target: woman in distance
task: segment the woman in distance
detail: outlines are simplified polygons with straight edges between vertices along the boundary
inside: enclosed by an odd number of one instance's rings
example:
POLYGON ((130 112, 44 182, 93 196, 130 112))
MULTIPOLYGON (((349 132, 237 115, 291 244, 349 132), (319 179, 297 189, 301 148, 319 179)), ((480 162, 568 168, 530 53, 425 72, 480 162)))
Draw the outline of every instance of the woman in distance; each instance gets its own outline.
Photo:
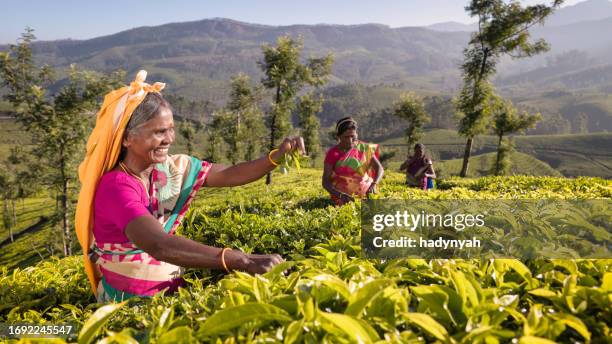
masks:
POLYGON ((379 154, 378 145, 364 142, 358 140, 357 123, 350 117, 346 117, 339 120, 336 125, 336 136, 338 144, 329 149, 324 160, 324 170, 322 178, 323 187, 329 192, 332 199, 338 206, 354 200, 355 197, 364 199, 368 194, 377 192, 376 187, 384 175, 384 169, 378 158, 379 154))
POLYGON ((409 157, 400 167, 400 171, 406 171, 406 182, 408 186, 417 187, 425 189, 429 189, 429 180, 434 180, 436 176, 431 158, 426 154, 424 145, 420 143, 417 143, 414 148, 414 155, 409 157))

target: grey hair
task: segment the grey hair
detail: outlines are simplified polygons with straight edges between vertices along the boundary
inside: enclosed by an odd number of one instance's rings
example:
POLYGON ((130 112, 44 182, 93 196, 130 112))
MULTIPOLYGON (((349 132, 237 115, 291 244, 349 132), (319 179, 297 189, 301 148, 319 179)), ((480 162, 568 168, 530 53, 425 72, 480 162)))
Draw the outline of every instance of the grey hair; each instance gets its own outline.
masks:
MULTIPOLYGON (((137 132, 138 128, 148 121, 158 116, 163 109, 171 109, 170 105, 162 96, 162 95, 156 92, 149 92, 133 112, 124 131, 123 137, 126 138, 131 134, 137 132)), ((119 162, 124 160, 126 152, 126 148, 122 146, 118 160, 119 162)))
POLYGON ((142 101, 136 108, 132 114, 125 129, 124 138, 135 131, 141 126, 148 121, 159 115, 163 108, 171 109, 170 104, 164 99, 162 95, 156 92, 149 92, 142 101))

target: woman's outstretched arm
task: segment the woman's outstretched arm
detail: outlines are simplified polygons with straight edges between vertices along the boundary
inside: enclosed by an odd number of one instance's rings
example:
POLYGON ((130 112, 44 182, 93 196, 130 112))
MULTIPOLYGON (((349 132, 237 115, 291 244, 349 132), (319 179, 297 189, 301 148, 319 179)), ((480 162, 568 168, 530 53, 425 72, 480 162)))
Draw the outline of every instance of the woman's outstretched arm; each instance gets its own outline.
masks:
MULTIPOLYGON (((267 155, 258 159, 229 166, 218 164, 213 164, 204 185, 211 187, 227 187, 243 185, 257 180, 274 169, 276 165, 272 164, 267 155)), ((278 150, 272 153, 270 157, 276 162, 279 162, 285 154, 300 148, 300 137, 290 139, 286 138, 280 145, 278 150)))

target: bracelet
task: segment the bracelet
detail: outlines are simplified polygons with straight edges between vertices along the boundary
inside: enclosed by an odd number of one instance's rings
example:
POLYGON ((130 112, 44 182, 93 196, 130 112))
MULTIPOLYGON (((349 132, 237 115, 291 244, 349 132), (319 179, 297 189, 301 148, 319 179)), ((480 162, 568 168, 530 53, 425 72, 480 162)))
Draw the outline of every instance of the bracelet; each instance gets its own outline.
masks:
POLYGON ((274 149, 270 151, 268 155, 268 159, 272 165, 277 166, 280 164, 278 163, 277 163, 271 158, 271 154, 279 150, 280 149, 274 149))
POLYGON ((224 247, 221 253, 221 260, 223 267, 225 270, 225 271, 229 273, 230 271, 227 266, 226 262, 225 261, 225 253, 227 250, 231 250, 230 248, 226 247, 225 249, 224 247))

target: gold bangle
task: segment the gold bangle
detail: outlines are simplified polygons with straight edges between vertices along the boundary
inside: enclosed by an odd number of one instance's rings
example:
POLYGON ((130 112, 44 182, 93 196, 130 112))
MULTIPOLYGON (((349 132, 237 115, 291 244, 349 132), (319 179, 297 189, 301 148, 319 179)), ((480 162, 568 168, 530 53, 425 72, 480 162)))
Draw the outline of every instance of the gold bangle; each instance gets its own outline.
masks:
POLYGON ((279 150, 280 149, 273 149, 273 150, 269 152, 268 157, 268 159, 272 165, 277 166, 280 164, 275 162, 274 162, 271 156, 272 154, 273 153, 279 150))
POLYGON ((221 259, 222 265, 225 270, 225 271, 229 273, 230 271, 227 266, 226 262, 225 261, 225 253, 227 250, 231 250, 230 248, 226 247, 225 249, 224 247, 221 253, 221 259))

